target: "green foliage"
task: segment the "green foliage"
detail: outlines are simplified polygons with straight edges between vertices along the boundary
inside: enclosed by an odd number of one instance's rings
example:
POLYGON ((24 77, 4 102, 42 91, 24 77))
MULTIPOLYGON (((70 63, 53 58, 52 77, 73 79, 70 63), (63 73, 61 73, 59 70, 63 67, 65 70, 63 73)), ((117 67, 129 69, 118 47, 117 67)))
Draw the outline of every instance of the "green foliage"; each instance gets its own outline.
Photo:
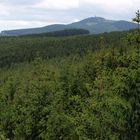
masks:
POLYGON ((139 9, 136 13, 136 17, 132 20, 137 23, 138 23, 138 30, 139 28, 140 18, 140 14, 139 9))
POLYGON ((33 61, 36 57, 36 54, 39 53, 41 58, 44 60, 48 59, 64 57, 73 56, 73 57, 78 54, 81 56, 83 56, 88 52, 86 51, 90 50, 94 51, 100 48, 100 46, 101 42, 103 47, 103 42, 105 47, 112 47, 110 46, 116 47, 120 45, 118 44, 121 44, 120 38, 124 37, 126 34, 126 32, 114 32, 112 33, 106 33, 102 34, 103 39, 104 41, 101 41, 100 35, 86 36, 71 37, 65 38, 59 38, 43 37, 39 36, 35 37, 31 36, 15 37, 0 37, 0 67, 9 67, 15 65, 19 63, 27 62, 29 63, 33 61))
POLYGON ((1 38, 0 51, 4 53, 0 57, 1 66, 0 73, 0 139, 23 140, 138 140, 140 136, 139 132, 140 126, 140 65, 137 50, 137 38, 138 36, 135 31, 135 36, 129 34, 125 40, 125 42, 122 42, 125 33, 114 33, 91 36, 57 39, 21 37, 19 38, 1 38), (120 47, 124 51, 120 54, 120 47), (46 45, 49 47, 42 47, 46 45))

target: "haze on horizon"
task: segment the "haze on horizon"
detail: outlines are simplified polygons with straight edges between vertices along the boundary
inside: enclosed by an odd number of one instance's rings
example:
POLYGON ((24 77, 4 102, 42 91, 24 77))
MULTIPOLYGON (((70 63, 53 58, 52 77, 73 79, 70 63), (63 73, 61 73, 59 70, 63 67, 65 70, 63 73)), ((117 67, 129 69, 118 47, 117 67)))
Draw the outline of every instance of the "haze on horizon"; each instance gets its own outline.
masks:
POLYGON ((70 23, 81 20, 85 18, 97 16, 115 20, 126 20, 131 21, 131 19, 135 16, 135 12, 139 9, 140 9, 140 0, 60 0, 62 1, 56 0, 0 0, 0 10, 1 8, 0 17, 0 31, 4 30, 17 29, 28 28, 39 27, 48 25, 52 24, 63 23, 63 24, 70 23))

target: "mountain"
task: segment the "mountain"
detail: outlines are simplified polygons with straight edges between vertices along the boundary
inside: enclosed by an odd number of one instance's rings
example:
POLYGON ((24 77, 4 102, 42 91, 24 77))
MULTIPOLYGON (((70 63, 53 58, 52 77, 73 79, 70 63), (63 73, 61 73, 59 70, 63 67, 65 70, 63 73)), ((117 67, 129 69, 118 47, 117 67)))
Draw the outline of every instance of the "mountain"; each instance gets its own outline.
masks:
POLYGON ((20 35, 35 34, 45 33, 50 32, 59 31, 67 29, 83 29, 87 30, 92 34, 97 34, 105 32, 119 31, 123 31, 133 29, 137 27, 138 26, 134 23, 122 20, 116 21, 118 20, 110 20, 100 17, 92 17, 80 21, 65 25, 63 24, 56 24, 43 27, 37 28, 22 29, 14 30, 3 31, 2 30, 1 35, 6 36, 16 36, 20 35))
POLYGON ((119 31, 123 31, 133 29, 137 27, 138 26, 134 23, 126 21, 121 20, 117 21, 113 20, 109 20, 99 17, 95 17, 91 18, 88 18, 78 22, 70 24, 70 26, 72 26, 76 28, 82 28, 90 31, 91 34, 97 34, 106 32, 119 31))

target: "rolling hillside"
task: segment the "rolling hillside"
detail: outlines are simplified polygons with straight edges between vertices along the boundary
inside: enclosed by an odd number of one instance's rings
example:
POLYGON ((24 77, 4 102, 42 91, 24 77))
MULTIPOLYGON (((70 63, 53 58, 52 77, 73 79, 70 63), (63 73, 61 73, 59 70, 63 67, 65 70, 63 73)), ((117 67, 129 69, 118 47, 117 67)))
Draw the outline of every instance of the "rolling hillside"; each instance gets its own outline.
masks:
POLYGON ((81 29, 90 30, 88 31, 92 34, 97 34, 106 32, 119 31, 123 31, 133 29, 137 27, 137 25, 131 22, 120 20, 121 21, 109 20, 104 18, 98 17, 91 17, 78 22, 76 22, 69 24, 65 25, 61 24, 56 24, 43 27, 38 28, 24 29, 13 30, 3 31, 2 30, 1 35, 6 36, 16 36, 20 35, 35 34, 45 33, 50 32, 59 31, 67 29, 81 29))

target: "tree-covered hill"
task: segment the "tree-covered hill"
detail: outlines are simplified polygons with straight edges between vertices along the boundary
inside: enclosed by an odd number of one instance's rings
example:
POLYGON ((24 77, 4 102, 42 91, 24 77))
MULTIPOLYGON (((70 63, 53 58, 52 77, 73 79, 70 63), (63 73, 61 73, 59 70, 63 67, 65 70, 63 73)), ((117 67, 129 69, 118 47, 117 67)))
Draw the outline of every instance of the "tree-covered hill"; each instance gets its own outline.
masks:
POLYGON ((91 36, 83 36, 63 38, 37 37, 1 37, 0 40, 0 119, 0 140, 6 140, 8 139, 13 140, 139 140, 140 134, 140 54, 139 50, 140 44, 140 35, 138 31, 132 31, 130 32, 119 32, 107 33, 91 36))
POLYGON ((67 37, 60 38, 48 37, 45 35, 39 35, 15 37, 1 37, 0 40, 0 67, 3 67, 13 65, 17 63, 24 62, 31 62, 35 58, 37 53, 39 53, 40 57, 43 59, 49 59, 59 57, 66 57, 72 55, 78 54, 82 56, 88 52, 89 50, 94 52, 94 51, 98 49, 102 46, 107 47, 120 47, 122 43, 121 39, 125 37, 127 33, 128 32, 113 32, 111 33, 106 33, 98 35, 92 35, 74 37, 70 37, 66 38, 67 37))
POLYGON ((124 31, 132 29, 136 29, 137 27, 138 26, 134 23, 128 21, 120 20, 110 20, 100 17, 91 17, 80 21, 65 25, 63 24, 58 24, 50 25, 43 27, 38 28, 24 29, 10 30, 6 31, 2 31, 1 34, 1 35, 6 36, 17 36, 21 35, 36 34, 51 32, 64 30, 67 29, 83 29, 87 30, 92 34, 97 34, 106 32, 119 31, 124 31))

